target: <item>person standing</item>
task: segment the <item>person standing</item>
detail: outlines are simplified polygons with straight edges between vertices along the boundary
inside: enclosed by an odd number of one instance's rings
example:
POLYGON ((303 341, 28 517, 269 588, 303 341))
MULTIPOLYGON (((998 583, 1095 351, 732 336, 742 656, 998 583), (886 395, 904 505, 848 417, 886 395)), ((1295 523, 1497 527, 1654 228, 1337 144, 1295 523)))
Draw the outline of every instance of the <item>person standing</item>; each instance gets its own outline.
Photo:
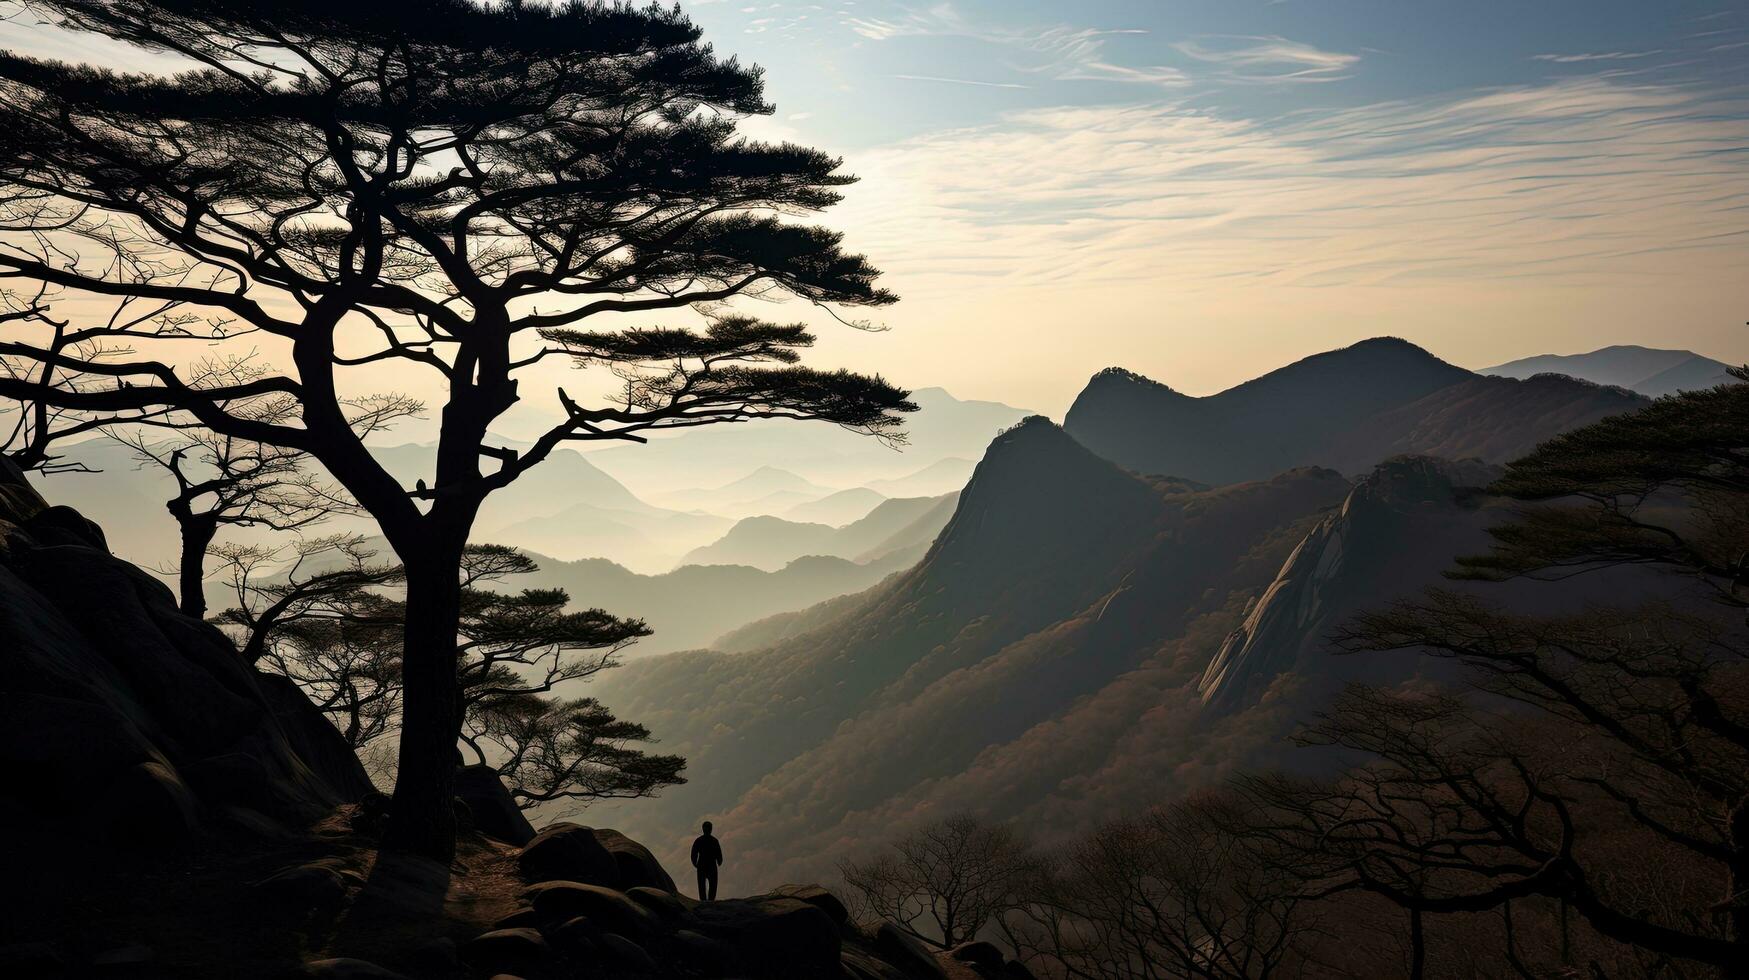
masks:
POLYGON ((691 861, 697 872, 700 901, 714 901, 717 893, 718 869, 723 862, 723 855, 719 841, 712 833, 712 823, 706 820, 702 825, 702 834, 694 841, 691 852, 691 861))

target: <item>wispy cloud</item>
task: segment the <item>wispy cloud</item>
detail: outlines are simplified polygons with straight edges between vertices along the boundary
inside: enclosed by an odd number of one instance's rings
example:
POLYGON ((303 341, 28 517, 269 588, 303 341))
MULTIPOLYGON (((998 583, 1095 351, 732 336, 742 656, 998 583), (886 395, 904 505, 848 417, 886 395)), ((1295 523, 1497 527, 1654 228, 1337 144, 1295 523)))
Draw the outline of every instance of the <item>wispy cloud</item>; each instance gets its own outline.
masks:
POLYGON ((1360 60, 1358 55, 1328 51, 1277 36, 1210 35, 1173 44, 1176 50, 1190 58, 1219 66, 1227 80, 1251 82, 1286 82, 1329 81, 1344 77, 1347 70, 1360 60))
POLYGON ((858 36, 881 42, 904 37, 957 37, 966 38, 1025 52, 1035 63, 1014 66, 1017 70, 1059 80, 1126 82, 1171 87, 1186 84, 1189 78, 1178 68, 1161 65, 1127 65, 1118 63, 1106 50, 1109 39, 1129 35, 1143 35, 1148 32, 1136 29, 1103 29, 1061 25, 1029 29, 973 22, 950 4, 940 4, 923 10, 910 10, 890 18, 848 17, 845 22, 858 36))
POLYGON ((1635 60, 1664 53, 1662 48, 1644 51, 1620 51, 1564 54, 1548 53, 1533 55, 1534 60, 1566 64, 1605 61, 1635 60))
POLYGON ((907 80, 1008 89, 1024 89, 1030 87, 1019 83, 1006 83, 947 77, 911 74, 897 74, 892 77, 907 80))
POLYGON ((1571 284, 1669 273, 1730 278, 1749 257, 1749 157, 1740 151, 1749 104, 1712 100, 1686 89, 1581 78, 1436 102, 1397 102, 1269 122, 1229 118, 1187 104, 1058 108, 1012 113, 1001 124, 935 134, 857 156, 863 178, 839 216, 905 292, 961 288, 968 282, 1135 281, 1172 289, 1207 290, 1246 280, 1300 286, 1539 280, 1571 284))

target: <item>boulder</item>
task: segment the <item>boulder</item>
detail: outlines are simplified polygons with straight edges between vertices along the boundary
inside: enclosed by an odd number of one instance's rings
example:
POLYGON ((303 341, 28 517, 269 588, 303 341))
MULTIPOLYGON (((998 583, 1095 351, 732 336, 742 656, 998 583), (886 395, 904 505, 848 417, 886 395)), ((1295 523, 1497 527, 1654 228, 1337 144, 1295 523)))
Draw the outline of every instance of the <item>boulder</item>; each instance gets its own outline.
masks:
POLYGON ((454 939, 448 936, 433 936, 411 942, 400 949, 402 963, 417 977, 436 976, 447 977, 459 975, 463 972, 460 962, 458 945, 454 939))
POLYGON ((645 949, 633 941, 615 933, 605 933, 597 940, 597 945, 604 959, 616 969, 613 975, 644 976, 655 976, 661 973, 655 961, 645 949))
POLYGON ((194 761, 182 769, 187 783, 202 799, 214 803, 231 803, 264 812, 275 812, 279 803, 273 778, 266 765, 259 757, 243 752, 230 752, 194 761))
POLYGON ((983 941, 973 941, 956 946, 950 954, 955 960, 989 968, 999 968, 1006 959, 1000 949, 991 943, 983 941))
POLYGON ((405 976, 365 960, 347 957, 338 957, 306 962, 302 969, 302 976, 322 980, 408 980, 405 976))
POLYGON ((828 977, 839 969, 841 940, 838 926, 818 907, 794 898, 780 895, 702 903, 688 913, 687 926, 728 946, 742 965, 768 977, 828 977))
POLYGON ((672 893, 677 891, 676 884, 650 850, 639 843, 612 829, 596 829, 592 832, 597 842, 615 859, 618 875, 618 888, 627 889, 638 886, 656 888, 672 893))
POLYGON ((602 934, 601 930, 585 916, 576 916, 543 931, 557 947, 575 956, 592 951, 596 942, 602 934))
POLYGON ((626 895, 662 918, 672 920, 677 919, 684 915, 688 907, 677 894, 662 889, 645 886, 636 886, 626 890, 626 895))
POLYGON ((388 815, 393 799, 387 794, 374 790, 364 794, 352 809, 349 819, 350 828, 356 833, 372 838, 379 837, 387 825, 388 815))
POLYGON ((324 863, 311 863, 284 869, 256 883, 254 887, 257 893, 274 906, 301 914, 337 908, 343 902, 347 889, 347 880, 334 868, 324 863))
POLYGON ((912 980, 909 976, 899 970, 891 964, 877 957, 867 950, 847 947, 843 952, 841 958, 842 968, 847 980, 912 980))
POLYGON ((540 973, 551 960, 551 951, 546 940, 539 931, 531 928, 512 928, 487 931, 464 944, 460 951, 461 958, 480 972, 489 974, 506 972, 517 973, 540 973))
POLYGON ((773 890, 771 894, 795 898, 821 909, 838 925, 843 926, 849 919, 848 909, 833 893, 816 884, 808 885, 783 885, 773 890))
POLYGON ((706 976, 719 976, 727 974, 732 958, 732 952, 720 942, 690 929, 680 929, 671 936, 673 948, 680 958, 693 970, 706 976))
POLYGON ((661 921, 644 906, 614 889, 576 882, 556 881, 541 883, 530 887, 524 893, 538 913, 548 922, 562 922, 578 916, 585 917, 602 930, 629 936, 641 937, 663 931, 661 921))
POLYGON ((528 927, 537 927, 544 921, 542 916, 532 907, 521 908, 502 917, 493 924, 493 929, 528 927))
POLYGON ((619 866, 613 855, 599 843, 591 829, 566 822, 550 824, 533 837, 523 848, 518 858, 519 867, 524 877, 531 882, 564 881, 609 887, 616 887, 619 877, 619 866))
POLYGON ((97 820, 111 843, 122 843, 155 849, 181 842, 194 832, 199 823, 197 803, 193 794, 177 772, 163 759, 140 762, 126 770, 100 797, 97 820))
POLYGON ((75 509, 64 505, 56 505, 43 508, 21 524, 39 544, 83 546, 108 553, 106 537, 100 526, 86 518, 75 509))
POLYGON ((946 973, 931 951, 920 941, 906 933, 890 922, 882 922, 875 934, 873 946, 878 953, 908 974, 931 980, 946 980, 946 973))
POLYGON ((517 846, 526 846, 536 837, 535 831, 509 792, 497 771, 486 765, 472 765, 458 768, 455 775, 454 795, 471 810, 474 828, 486 835, 517 846))

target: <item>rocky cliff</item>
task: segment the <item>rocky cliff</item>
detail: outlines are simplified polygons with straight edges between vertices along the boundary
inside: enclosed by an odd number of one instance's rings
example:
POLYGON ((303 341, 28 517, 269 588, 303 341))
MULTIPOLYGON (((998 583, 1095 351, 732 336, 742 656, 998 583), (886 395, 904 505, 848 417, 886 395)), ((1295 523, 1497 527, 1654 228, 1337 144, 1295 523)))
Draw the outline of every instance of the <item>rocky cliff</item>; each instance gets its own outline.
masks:
POLYGON ((744 977, 749 979, 941 980, 976 977, 1028 980, 1026 969, 977 948, 974 963, 922 947, 896 930, 858 926, 838 899, 818 886, 788 886, 768 893, 701 904, 683 896, 650 850, 618 831, 559 823, 535 834, 490 768, 469 767, 458 777, 459 852, 451 865, 376 850, 387 805, 331 724, 286 680, 257 673, 214 627, 182 615, 163 584, 108 552, 102 530, 70 508, 51 506, 0 460, 0 768, 8 783, 0 818, 0 853, 14 898, 0 919, 0 977, 156 979, 305 977, 433 980, 744 977))
POLYGON ((108 552, 102 530, 70 508, 48 505, 10 464, 0 460, 0 670, 0 765, 8 774, 7 806, 0 816, 10 832, 76 826, 98 835, 174 839, 217 825, 297 827, 372 788, 361 767, 330 724, 285 680, 256 673, 217 629, 180 614, 170 590, 154 578, 108 552))

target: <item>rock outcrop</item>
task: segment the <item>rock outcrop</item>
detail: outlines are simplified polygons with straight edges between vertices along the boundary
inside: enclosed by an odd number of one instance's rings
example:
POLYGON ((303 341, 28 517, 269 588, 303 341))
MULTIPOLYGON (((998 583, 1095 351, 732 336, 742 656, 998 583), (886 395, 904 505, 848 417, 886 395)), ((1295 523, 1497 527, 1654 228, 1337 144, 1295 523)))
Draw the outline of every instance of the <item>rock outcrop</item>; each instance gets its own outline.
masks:
POLYGON ((0 460, 0 728, 0 761, 10 780, 0 815, 0 851, 23 891, 43 899, 0 924, 0 976, 412 978, 735 977, 757 980, 869 977, 902 980, 940 975, 931 953, 909 967, 894 962, 847 920, 842 903, 817 885, 703 904, 678 894, 673 880, 648 848, 619 831, 560 823, 535 834, 494 771, 464 767, 458 779, 459 848, 454 864, 376 849, 387 806, 333 726, 288 681, 258 674, 217 629, 182 614, 165 586, 107 551, 102 531, 71 509, 50 506, 0 460), (71 839, 80 851, 38 843, 71 839))
MULTIPOLYGON (((1267 590, 1250 605, 1242 625, 1228 636, 1201 676, 1199 690, 1203 703, 1218 711, 1231 711, 1253 705, 1278 676, 1305 666, 1308 658, 1324 658, 1327 632, 1359 609, 1408 595, 1436 582, 1455 555, 1483 548, 1485 528, 1499 513, 1484 508, 1480 489, 1495 479, 1498 469, 1473 460, 1454 462, 1410 455, 1385 461, 1352 490, 1340 508, 1317 524, 1294 549, 1267 590)), ((1347 675, 1327 665, 1310 673, 1332 682, 1347 675)), ((1363 666, 1374 668, 1379 661, 1369 659, 1363 666)))
POLYGON ((0 460, 0 668, 8 680, 0 691, 0 765, 8 774, 7 802, 0 821, 9 830, 79 825, 116 844, 153 845, 184 836, 207 824, 297 827, 370 789, 369 780, 334 728, 288 682, 259 675, 216 628, 180 613, 170 591, 153 577, 108 553, 103 532, 70 508, 49 506, 13 465, 0 460))
MULTIPOLYGON (((850 919, 841 900, 818 885, 792 885, 764 895, 699 902, 673 891, 671 877, 647 849, 619 833, 560 822, 541 830, 518 855, 518 864, 529 885, 521 894, 522 906, 461 947, 462 959, 483 975, 552 976, 742 977, 751 980, 879 977, 888 980, 933 980, 947 976, 948 953, 938 954, 889 926, 865 935, 850 919), (635 879, 669 883, 665 886, 627 884, 635 879)), ((1001 951, 991 948, 957 960, 981 976, 1007 976, 1001 951)))

